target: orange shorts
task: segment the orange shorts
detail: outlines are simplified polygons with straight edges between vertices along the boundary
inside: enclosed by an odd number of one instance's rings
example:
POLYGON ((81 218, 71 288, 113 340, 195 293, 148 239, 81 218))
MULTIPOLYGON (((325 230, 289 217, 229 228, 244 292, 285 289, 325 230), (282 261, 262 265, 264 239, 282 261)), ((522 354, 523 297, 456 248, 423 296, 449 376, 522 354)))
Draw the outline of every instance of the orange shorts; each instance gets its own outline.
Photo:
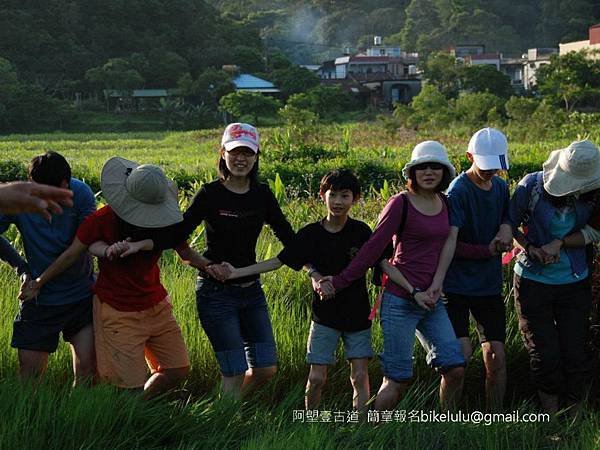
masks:
POLYGON ((93 298, 93 316, 98 374, 100 378, 120 387, 129 388, 143 387, 148 377, 148 366, 152 373, 166 369, 170 369, 188 367, 190 363, 181 331, 172 313, 172 306, 168 297, 152 307, 142 311, 129 312, 116 310, 106 303, 101 303, 97 296, 93 298))

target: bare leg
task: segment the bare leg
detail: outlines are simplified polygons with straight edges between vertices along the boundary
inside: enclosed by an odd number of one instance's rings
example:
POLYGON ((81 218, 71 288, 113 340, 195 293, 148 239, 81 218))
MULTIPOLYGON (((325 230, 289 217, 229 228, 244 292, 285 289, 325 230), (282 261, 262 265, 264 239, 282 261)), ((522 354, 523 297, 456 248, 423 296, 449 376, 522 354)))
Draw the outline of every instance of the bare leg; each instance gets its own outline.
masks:
POLYGON ((319 406, 321 397, 322 389, 326 382, 328 365, 311 364, 305 391, 305 406, 307 410, 317 409, 319 406))
POLYGON ((470 361, 472 354, 473 350, 472 347, 469 337, 460 337, 459 340, 461 344, 462 349, 465 360, 467 363, 470 361))
POLYGON ((241 386, 242 394, 246 395, 250 393, 259 388, 268 382, 275 374, 277 370, 277 366, 272 366, 260 368, 249 368, 246 372, 241 386))
POLYGON ((483 359, 486 371, 486 400, 487 408, 492 411, 498 411, 502 409, 506 386, 506 361, 504 344, 498 341, 482 342, 483 359))
POLYGON ((243 382, 244 382, 245 374, 241 374, 233 376, 230 377, 222 376, 221 392, 223 396, 229 397, 232 399, 236 400, 240 399, 241 395, 241 391, 243 382))
POLYGON ((22 381, 28 380, 32 378, 37 378, 43 375, 47 367, 49 354, 46 352, 22 349, 18 349, 19 369, 19 374, 22 381))
POLYGON ((354 409, 366 415, 368 408, 366 404, 370 396, 370 391, 368 371, 368 358, 361 358, 359 359, 354 359, 350 360, 351 373, 350 376, 351 383, 354 391, 353 396, 353 405, 354 409))
POLYGON ((465 369, 462 367, 456 367, 448 370, 446 373, 442 374, 440 385, 440 400, 442 411, 455 410, 462 393, 465 369))
POLYGON ((94 333, 92 324, 89 324, 78 332, 70 341, 73 363, 73 367, 74 377, 73 386, 92 384, 96 373, 96 360, 94 344, 94 333))
POLYGON ((375 410, 393 410, 400 398, 406 389, 408 384, 407 382, 397 382, 385 377, 384 378, 382 384, 378 392, 375 402, 375 410))
POLYGON ((177 386, 186 378, 189 373, 189 366, 179 368, 165 369, 156 372, 145 382, 143 396, 145 399, 149 399, 165 392, 177 386))

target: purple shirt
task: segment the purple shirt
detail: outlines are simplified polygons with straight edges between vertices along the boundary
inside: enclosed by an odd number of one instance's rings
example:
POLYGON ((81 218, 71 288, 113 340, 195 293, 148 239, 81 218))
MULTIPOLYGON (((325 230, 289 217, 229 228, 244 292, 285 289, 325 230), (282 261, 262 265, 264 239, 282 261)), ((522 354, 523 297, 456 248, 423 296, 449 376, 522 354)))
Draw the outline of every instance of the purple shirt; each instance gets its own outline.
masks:
MULTIPOLYGON (((337 291, 345 288, 354 280, 359 278, 377 261, 392 238, 395 247, 392 263, 413 286, 425 290, 431 285, 439 260, 441 252, 449 233, 449 225, 448 212, 444 201, 442 204, 442 209, 438 214, 431 216, 420 213, 409 200, 406 221, 400 236, 396 234, 400 225, 403 205, 403 197, 399 194, 392 197, 386 205, 380 215, 377 226, 370 239, 363 245, 355 258, 341 273, 333 277, 332 283, 337 291)), ((400 297, 406 298, 411 294, 391 281, 386 287, 389 292, 400 297)))

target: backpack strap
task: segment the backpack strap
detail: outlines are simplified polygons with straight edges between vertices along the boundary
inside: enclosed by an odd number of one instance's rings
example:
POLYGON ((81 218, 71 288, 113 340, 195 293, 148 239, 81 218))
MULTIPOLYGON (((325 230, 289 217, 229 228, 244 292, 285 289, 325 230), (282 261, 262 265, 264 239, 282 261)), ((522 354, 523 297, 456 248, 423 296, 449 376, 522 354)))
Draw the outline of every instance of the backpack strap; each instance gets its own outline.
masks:
POLYGON ((536 175, 535 180, 533 184, 529 193, 529 199, 528 206, 527 210, 523 219, 523 225, 526 227, 533 216, 535 208, 542 194, 543 184, 543 173, 539 171, 536 175))
MULTIPOLYGON (((373 268, 373 275, 372 280, 373 284, 378 285, 380 284, 381 288, 368 317, 368 319, 372 321, 376 316, 381 303, 384 290, 388 280, 388 277, 378 265, 373 268)), ((396 233, 397 237, 401 234, 406 224, 408 207, 408 197, 404 191, 400 195, 403 201, 402 204, 401 219, 396 233)), ((392 249, 392 257, 394 248, 391 241, 384 252, 384 255, 389 253, 390 246, 392 249)))

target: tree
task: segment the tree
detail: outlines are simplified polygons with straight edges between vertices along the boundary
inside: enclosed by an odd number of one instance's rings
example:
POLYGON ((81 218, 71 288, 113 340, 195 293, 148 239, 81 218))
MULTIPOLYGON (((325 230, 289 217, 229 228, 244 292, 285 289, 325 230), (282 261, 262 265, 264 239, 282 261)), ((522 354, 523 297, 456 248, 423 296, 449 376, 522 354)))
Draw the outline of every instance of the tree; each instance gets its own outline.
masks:
POLYGON ((238 119, 244 115, 250 115, 254 120, 254 124, 258 126, 258 119, 260 115, 267 116, 274 115, 281 106, 281 102, 275 98, 266 96, 259 93, 252 92, 238 91, 223 96, 219 101, 220 109, 229 113, 238 119))
POLYGON ((415 128, 446 126, 452 119, 452 113, 450 109, 448 101, 445 97, 434 85, 426 84, 418 95, 413 98, 411 105, 414 112, 410 117, 410 121, 415 128))
POLYGON ((331 118, 332 115, 338 114, 347 109, 351 105, 352 99, 348 93, 343 90, 340 86, 329 86, 317 85, 306 92, 292 95, 288 100, 287 104, 295 108, 311 111, 322 118, 331 118))
POLYGON ((456 58, 449 53, 432 53, 426 61, 424 65, 424 76, 428 83, 434 86, 447 98, 455 98, 458 94, 459 88, 460 66, 457 65, 456 58))
POLYGON ((210 68, 202 72, 194 81, 189 73, 181 77, 178 83, 179 88, 181 89, 183 96, 190 97, 192 102, 197 103, 202 103, 216 111, 220 98, 234 91, 234 86, 231 80, 231 75, 224 71, 210 68))
POLYGON ((150 52, 148 59, 148 65, 147 72, 144 73, 149 87, 165 88, 170 87, 175 87, 178 81, 183 74, 189 71, 188 63, 184 58, 175 52, 161 49, 155 49, 150 52))
POLYGON ((232 63, 240 67, 243 72, 259 72, 263 70, 265 64, 263 60, 263 56, 260 50, 248 46, 240 45, 233 48, 232 53, 232 63))
POLYGON ((319 83, 319 78, 307 69, 293 65, 283 69, 274 70, 271 75, 272 80, 286 96, 306 91, 311 88, 316 87, 319 83))
POLYGON ((465 90, 471 92, 488 92, 499 97, 508 98, 515 93, 510 83, 510 78, 499 71, 493 66, 487 65, 475 65, 462 67, 460 71, 461 87, 465 90))
POLYGON ((132 68, 128 60, 123 58, 114 58, 109 60, 102 66, 91 69, 86 72, 86 79, 92 83, 99 85, 107 89, 114 89, 125 93, 135 88, 143 86, 144 80, 138 71, 132 68))
POLYGON ((600 60, 594 60, 588 57, 588 52, 584 50, 577 52, 571 52, 561 56, 557 55, 552 55, 550 64, 541 66, 536 75, 538 89, 541 94, 555 104, 562 104, 567 112, 571 112, 576 105, 583 102, 597 102, 600 97, 600 60))
POLYGON ((401 32, 402 46, 410 51, 418 51, 422 53, 426 53, 432 49, 428 41, 428 36, 431 36, 433 31, 440 28, 440 23, 436 8, 431 0, 412 0, 406 9, 406 20, 401 32))
POLYGON ((489 123, 491 117, 497 118, 502 115, 504 100, 501 98, 488 92, 474 92, 472 93, 465 93, 459 96, 455 101, 454 107, 457 119, 473 128, 477 128, 489 123))

